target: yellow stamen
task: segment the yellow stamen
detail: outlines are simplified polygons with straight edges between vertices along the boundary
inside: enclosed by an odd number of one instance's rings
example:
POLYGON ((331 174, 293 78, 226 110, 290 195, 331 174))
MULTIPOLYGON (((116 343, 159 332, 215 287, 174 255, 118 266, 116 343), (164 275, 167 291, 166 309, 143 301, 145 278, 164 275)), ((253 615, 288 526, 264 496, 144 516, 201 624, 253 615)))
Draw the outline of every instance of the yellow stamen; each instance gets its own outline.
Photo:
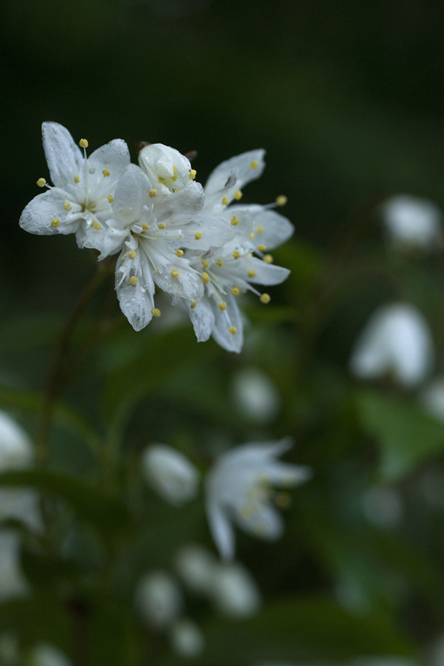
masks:
POLYGON ((109 177, 110 175, 110 171, 108 169, 104 169, 102 172, 104 177, 109 177))
POLYGON ((266 245, 258 245, 257 248, 258 250, 264 252, 262 251, 266 251, 267 247, 266 245))
POLYGON ((231 225, 233 226, 237 226, 239 223, 239 218, 237 216, 233 216, 231 219, 231 225))
POLYGON ((166 228, 166 224, 164 223, 160 223, 158 226, 159 229, 164 229, 166 228))
POLYGON ((151 310, 153 316, 157 318, 161 316, 161 312, 160 309, 156 308, 155 308, 151 310))
POLYGON ((284 206, 287 202, 288 200, 286 196, 285 195, 281 195, 276 198, 276 204, 279 206, 284 206))
POLYGON ((227 304, 225 302, 221 302, 219 305, 219 309, 222 311, 226 310, 227 308, 227 304))
POLYGON ((82 138, 79 142, 80 147, 83 148, 87 148, 89 144, 88 141, 88 140, 82 138))
POLYGON ((129 281, 132 286, 135 286, 138 282, 138 278, 136 276, 132 276, 129 281))
POLYGON ((74 175, 74 183, 77 184, 78 184, 80 180, 79 175, 74 175))
POLYGON ((256 230, 258 234, 259 233, 260 234, 264 232, 264 227, 262 226, 258 226, 256 230))
POLYGON ((259 166, 259 162, 256 160, 254 160, 250 162, 250 168, 254 170, 255 169, 259 166))
POLYGON ((196 301, 192 301, 190 305, 191 310, 192 309, 195 309, 197 305, 197 302, 196 301))
POLYGON ((94 221, 93 220, 92 225, 96 230, 99 230, 101 227, 100 223, 98 221, 94 221))
POLYGON ((46 180, 43 178, 39 178, 36 182, 36 184, 40 187, 44 187, 46 183, 46 180))
POLYGON ((202 260, 201 262, 204 269, 205 267, 205 269, 209 267, 209 263, 205 260, 202 260))
POLYGON ((195 235, 195 240, 200 240, 202 237, 202 233, 200 232, 196 232, 195 235))
POLYGON ((180 249, 177 249, 175 253, 177 257, 182 257, 184 253, 184 251, 180 249))
POLYGON ((155 189, 150 189, 148 193, 150 198, 155 198, 157 195, 157 190, 155 189))
POLYGON ((67 212, 68 211, 71 209, 71 206, 69 202, 65 202, 64 204, 64 208, 67 212))
POLYGON ((150 225, 149 225, 145 223, 143 224, 142 225, 142 229, 144 230, 148 230, 150 229, 150 225))
POLYGON ((236 190, 234 194, 234 197, 236 200, 240 200, 242 198, 243 194, 241 190, 236 190))
POLYGON ((136 250, 135 252, 134 250, 129 253, 129 257, 130 259, 134 259, 136 256, 136 250))
POLYGON ((253 240, 255 236, 255 233, 253 232, 251 232, 250 236, 250 240, 253 240))
POLYGON ((192 169, 189 174, 189 178, 192 180, 194 180, 196 176, 197 173, 195 169, 192 169))
POLYGON ((256 276, 256 272, 253 270, 249 270, 248 273, 248 277, 250 278, 254 278, 256 276))
POLYGON ((235 287, 233 287, 231 291, 231 294, 235 296, 239 295, 240 293, 240 292, 239 288, 235 287))
POLYGON ((58 218, 54 218, 51 223, 51 225, 55 228, 57 228, 59 224, 60 220, 58 218))
POLYGON ((208 274, 205 272, 203 272, 202 275, 202 282, 203 280, 204 284, 208 284, 210 282, 210 278, 208 274))
POLYGON ((268 254, 263 257, 263 261, 268 264, 269 264, 273 263, 273 259, 272 255, 268 254))
POLYGON ((179 276, 179 271, 177 269, 173 269, 170 274, 172 278, 178 278, 179 276))
POLYGON ((229 200, 227 197, 223 197, 222 202, 223 205, 226 206, 228 205, 229 201, 229 200))
POLYGON ((267 304, 270 302, 271 298, 269 294, 265 293, 264 293, 260 296, 260 300, 263 304, 267 304))
POLYGON ((114 197, 112 195, 108 195, 107 198, 110 204, 112 204, 114 201, 114 197))
POLYGON ((224 262, 223 261, 221 258, 217 260, 216 264, 220 267, 222 267, 224 262))
POLYGON ((233 254, 234 259, 236 260, 240 258, 240 253, 238 251, 234 251, 233 254))
POLYGON ((233 326, 229 327, 229 332, 233 335, 235 335, 237 332, 237 328, 233 326))

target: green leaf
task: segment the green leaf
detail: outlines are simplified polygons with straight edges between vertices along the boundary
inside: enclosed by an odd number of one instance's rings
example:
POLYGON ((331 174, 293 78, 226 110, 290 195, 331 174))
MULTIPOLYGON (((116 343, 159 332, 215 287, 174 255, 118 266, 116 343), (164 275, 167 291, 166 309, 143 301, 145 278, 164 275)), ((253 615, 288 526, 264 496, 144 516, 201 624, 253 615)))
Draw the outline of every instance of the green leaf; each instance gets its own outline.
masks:
POLYGON ((381 477, 385 481, 391 481, 408 474, 429 458, 444 451, 444 429, 443 425, 426 414, 416 405, 371 391, 366 391, 358 394, 357 400, 358 408, 363 428, 379 442, 381 455, 380 470, 381 477))
POLYGON ((117 499, 106 494, 100 489, 69 475, 56 471, 44 469, 36 470, 31 469, 4 473, 0 474, 0 486, 10 486, 31 487, 54 495, 64 500, 70 504, 79 516, 93 523, 99 530, 116 530, 122 528, 130 518, 126 506, 117 499))

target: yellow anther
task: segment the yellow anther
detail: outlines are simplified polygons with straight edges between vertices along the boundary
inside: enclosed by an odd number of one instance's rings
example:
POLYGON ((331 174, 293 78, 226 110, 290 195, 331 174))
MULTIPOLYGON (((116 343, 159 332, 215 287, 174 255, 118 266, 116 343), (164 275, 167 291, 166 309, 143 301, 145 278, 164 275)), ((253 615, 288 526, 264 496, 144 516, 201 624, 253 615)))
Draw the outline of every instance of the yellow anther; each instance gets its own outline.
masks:
POLYGON ((191 310, 192 309, 195 309, 197 305, 197 302, 196 301, 192 301, 190 305, 191 310))
POLYGON ((205 267, 205 269, 209 267, 209 263, 205 260, 202 260, 201 262, 204 269, 205 267))
POLYGON ((83 148, 87 148, 89 144, 87 139, 82 138, 79 142, 80 147, 83 148))
POLYGON ((202 275, 202 282, 203 280, 204 284, 208 284, 210 282, 210 278, 208 274, 205 272, 203 272, 202 275))
POLYGON ((231 225, 233 226, 237 226, 239 223, 239 218, 237 216, 233 216, 231 219, 231 225))
POLYGON ((136 256, 136 250, 135 252, 134 250, 130 252, 129 255, 128 255, 130 259, 134 259, 136 256))
POLYGON ((166 228, 166 224, 164 223, 160 223, 158 226, 159 229, 164 229, 166 228))
POLYGON ((110 175, 110 171, 108 169, 104 169, 102 172, 104 177, 109 177, 110 175))
POLYGON ((240 257, 240 255, 239 251, 234 251, 232 256, 233 256, 235 260, 239 259, 240 257))
POLYGON ((157 195, 157 190, 155 189, 150 189, 148 193, 150 198, 155 198, 157 195))
POLYGON ((233 335, 235 335, 237 332, 237 328, 233 326, 229 327, 229 332, 233 335))
POLYGON ((74 183, 77 184, 79 183, 80 179, 79 175, 74 175, 74 183))
POLYGON ((143 224, 142 225, 142 229, 144 230, 148 230, 150 229, 150 225, 149 225, 145 223, 143 224))
POLYGON ((259 162, 256 160, 254 160, 250 162, 250 168, 254 170, 255 169, 259 166, 259 162))
POLYGON ((43 178, 39 178, 36 182, 39 187, 44 187, 46 183, 46 180, 43 178))
POLYGON ((155 308, 151 310, 153 316, 157 318, 161 316, 161 312, 160 309, 156 308, 155 308))
POLYGON ((132 286, 135 286, 138 282, 138 278, 136 276, 132 276, 129 281, 132 286))
POLYGON ((273 263, 273 259, 272 255, 268 254, 263 257, 263 261, 268 264, 269 264, 273 263))
POLYGON ((240 292, 239 288, 235 287, 233 287, 231 291, 231 294, 235 296, 239 295, 240 293, 240 292))
POLYGON ((100 223, 98 221, 94 221, 93 220, 92 225, 96 230, 99 230, 101 227, 100 223))
POLYGON ((71 209, 71 206, 69 202, 65 202, 64 204, 64 208, 67 212, 68 211, 71 209))
POLYGON ((197 174, 197 171, 194 169, 192 169, 189 174, 189 178, 193 180, 194 180, 197 174))
POLYGON ((285 195, 281 195, 276 198, 276 204, 279 206, 284 206, 287 202, 288 200, 286 196, 285 195))
POLYGON ((248 271, 248 277, 250 278, 254 278, 256 276, 256 272, 252 269, 248 271))
POLYGON ((227 309, 227 304, 225 302, 221 302, 218 307, 219 307, 220 310, 223 311, 227 309))
POLYGON ((202 237, 202 233, 200 232, 196 232, 195 235, 195 240, 200 240, 202 237))
POLYGON ((54 218, 51 223, 51 224, 54 228, 58 227, 60 220, 58 218, 54 218))
POLYGON ((217 260, 216 263, 219 267, 222 267, 224 262, 223 261, 221 258, 217 260))
POLYGON ((114 201, 114 197, 112 195, 108 195, 107 198, 110 204, 112 204, 114 201))
POLYGON ((173 269, 170 274, 172 278, 178 278, 179 276, 179 271, 177 269, 173 269))
POLYGON ((242 198, 243 194, 241 190, 236 190, 234 194, 234 197, 236 200, 240 200, 242 198))
POLYGON ((177 249, 175 253, 177 257, 182 257, 184 253, 184 251, 180 249, 177 249))
POLYGON ((227 197, 223 197, 222 202, 223 205, 226 206, 228 205, 229 201, 229 200, 227 197))
POLYGON ((264 227, 262 226, 258 226, 256 230, 257 233, 260 234, 264 232, 264 227))
POLYGON ((253 240, 255 236, 255 233, 253 232, 251 232, 250 236, 250 240, 253 240))
POLYGON ((266 251, 267 247, 266 245, 258 245, 257 248, 258 250, 263 252, 266 251))
POLYGON ((263 304, 267 304, 270 302, 271 298, 269 294, 265 293, 264 293, 260 296, 260 300, 263 304))

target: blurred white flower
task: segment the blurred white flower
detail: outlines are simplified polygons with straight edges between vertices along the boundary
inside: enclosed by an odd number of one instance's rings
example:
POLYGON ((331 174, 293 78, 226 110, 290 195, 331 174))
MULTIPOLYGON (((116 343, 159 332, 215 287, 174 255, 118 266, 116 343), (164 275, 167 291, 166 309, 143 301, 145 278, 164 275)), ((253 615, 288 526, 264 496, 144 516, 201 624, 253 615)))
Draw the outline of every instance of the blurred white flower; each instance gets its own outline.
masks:
POLYGON ((18 666, 19 662, 19 658, 18 645, 17 637, 11 634, 0 634, 0 664, 3 666, 18 666))
POLYGON ((188 619, 182 618, 175 621, 172 626, 170 632, 170 638, 173 649, 181 656, 190 658, 195 657, 202 653, 204 648, 204 637, 202 632, 196 623, 188 619))
POLYGON ((254 580, 251 575, 245 567, 238 563, 220 563, 215 566, 212 583, 211 597, 216 609, 222 614, 233 617, 248 617, 256 613, 261 608, 261 596, 258 588, 254 580))
POLYGON ((28 585, 21 571, 19 558, 20 542, 20 534, 11 530, 2 530, 0 533, 0 600, 2 602, 14 597, 25 595, 28 590, 28 585))
POLYGON ((420 401, 425 410, 432 416, 443 422, 444 420, 444 378, 440 377, 432 381, 429 385, 425 387, 420 396, 420 401))
POLYGON ((407 195, 400 195, 391 198, 383 204, 382 210, 384 222, 391 242, 395 245, 401 247, 417 247, 423 249, 437 249, 441 230, 442 216, 441 210, 431 201, 407 195))
POLYGON ((280 395, 275 385, 266 374, 257 368, 252 367, 242 369, 234 376, 233 387, 234 397, 239 410, 248 418, 252 420, 263 424, 268 423, 274 420, 278 413, 280 408, 280 395))
POLYGON ((358 339, 353 350, 350 362, 350 371, 359 378, 372 379, 391 374, 398 383, 405 387, 412 387, 420 383, 430 371, 434 357, 434 349, 429 327, 425 319, 419 311, 411 305, 402 303, 396 303, 381 307, 374 312, 358 339))
POLYGON ((163 444, 155 444, 148 447, 144 452, 142 458, 144 474, 146 479, 161 497, 173 504, 179 505, 194 498, 197 494, 199 479, 197 468, 182 454, 171 447, 163 444))
POLYGON ((175 557, 175 567, 177 572, 186 585, 191 589, 199 593, 206 593, 210 591, 212 587, 214 573, 216 565, 216 559, 209 549, 196 544, 190 544, 180 548, 175 557))
MULTIPOLYGON (((229 559, 233 557, 235 548, 235 536, 231 522, 234 521, 245 530, 261 538, 272 540, 280 537, 283 530, 282 518, 272 503, 273 494, 272 485, 292 487, 310 478, 310 469, 278 461, 275 458, 292 447, 291 439, 286 438, 279 442, 265 443, 250 443, 230 450, 220 457, 208 475, 206 485, 206 506, 211 532, 222 557, 229 559)), ((286 499, 277 494, 276 498, 277 504, 282 504, 281 500, 286 499)))
POLYGON ((71 662, 67 658, 62 652, 51 645, 42 643, 35 646, 32 650, 30 655, 31 657, 31 666, 70 666, 71 662))
POLYGON ((366 491, 362 501, 364 513, 370 522, 377 526, 390 529, 399 525, 403 520, 404 509, 401 495, 394 488, 388 487, 373 487, 366 491))
POLYGON ((151 626, 160 629, 167 627, 178 617, 183 605, 183 600, 181 592, 175 580, 168 573, 161 571, 155 571, 144 576, 140 581, 136 589, 135 596, 136 605, 145 621, 151 626))

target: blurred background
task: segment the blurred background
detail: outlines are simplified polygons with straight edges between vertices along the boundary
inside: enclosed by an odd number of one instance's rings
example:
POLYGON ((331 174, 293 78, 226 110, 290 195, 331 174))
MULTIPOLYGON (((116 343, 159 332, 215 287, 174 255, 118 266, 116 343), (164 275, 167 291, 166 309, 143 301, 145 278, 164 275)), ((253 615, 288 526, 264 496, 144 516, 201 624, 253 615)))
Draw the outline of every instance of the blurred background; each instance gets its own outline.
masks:
MULTIPOLYGON (((198 150, 194 165, 201 183, 222 160, 256 147, 267 149, 264 177, 248 186, 244 201, 265 204, 285 193, 289 201, 283 212, 295 225, 295 237, 273 254, 277 263, 292 269, 290 280, 272 292, 273 304, 262 309, 252 300, 244 306, 251 323, 242 355, 229 355, 211 342, 196 346, 189 327, 165 329, 160 320, 138 335, 123 320, 97 348, 66 395, 68 400, 105 432, 134 377, 146 372, 146 384, 133 402, 124 431, 125 467, 142 527, 118 572, 102 617, 99 591, 82 584, 100 568, 102 554, 94 536, 76 533, 63 555, 83 566, 81 593, 97 610, 89 632, 94 664, 180 663, 184 658, 169 651, 156 633, 145 635, 133 617, 133 587, 146 569, 172 566, 175 551, 189 539, 212 545, 200 505, 178 513, 151 496, 149 521, 140 509, 147 500, 136 484, 138 454, 150 441, 168 442, 191 457, 204 469, 213 455, 234 444, 293 435, 297 445, 286 459, 313 467, 313 481, 294 492, 284 540, 272 546, 241 536, 238 557, 251 571, 267 603, 258 615, 242 622, 214 618, 199 600, 190 606, 204 628, 208 648, 198 659, 211 665, 331 664, 373 665, 444 664, 444 434, 439 408, 432 417, 423 408, 422 391, 444 368, 444 270, 442 232, 432 253, 393 251, 383 226, 380 204, 394 195, 407 194, 432 200, 439 207, 444 206, 444 5, 416 0, 335 0, 112 0, 42 1, 3 0, 0 7, 2 37, 0 74, 2 141, 1 180, 3 187, 0 238, 0 295, 3 304, 0 325, 0 407, 11 409, 32 435, 38 409, 29 396, 43 387, 52 345, 72 302, 95 269, 89 252, 79 252, 72 236, 44 238, 28 235, 17 226, 20 212, 39 191, 35 183, 40 176, 49 179, 41 143, 40 124, 48 119, 65 125, 76 140, 87 137, 91 151, 116 137, 126 140, 136 161, 138 141, 161 142, 183 151, 198 150), (370 382, 352 377, 348 364, 356 339, 377 306, 401 300, 418 308, 428 322, 436 353, 421 383, 405 387, 386 376, 370 382), (247 382, 262 391, 270 411, 243 403, 247 382)), ((39 625, 42 605, 20 605, 0 608, 0 626, 27 646, 43 639, 70 654, 69 620, 39 625)), ((52 438, 53 467, 93 479, 98 467, 83 443, 62 422, 52 438)), ((28 556, 26 573, 37 586, 43 571, 28 556)), ((62 613, 53 598, 50 613, 62 613)), ((77 342, 89 332, 87 320, 77 342)))

